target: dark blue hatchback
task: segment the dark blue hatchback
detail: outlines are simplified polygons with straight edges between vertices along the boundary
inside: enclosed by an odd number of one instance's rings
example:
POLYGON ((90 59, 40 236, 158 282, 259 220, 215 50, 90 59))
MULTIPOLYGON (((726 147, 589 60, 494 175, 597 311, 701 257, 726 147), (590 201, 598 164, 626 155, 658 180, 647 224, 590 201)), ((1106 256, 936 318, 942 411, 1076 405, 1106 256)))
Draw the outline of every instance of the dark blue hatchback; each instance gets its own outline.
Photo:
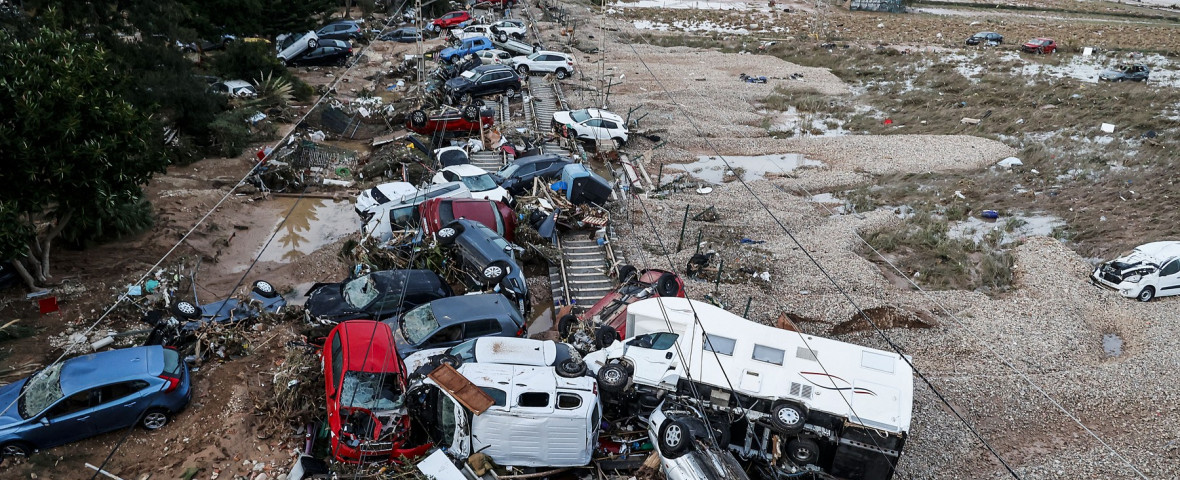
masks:
POLYGON ((0 457, 26 456, 37 450, 49 448, 138 424, 149 430, 156 430, 167 424, 172 415, 184 409, 191 399, 189 371, 177 352, 157 345, 106 351, 73 358, 38 371, 31 376, 0 388, 0 451, 0 457))

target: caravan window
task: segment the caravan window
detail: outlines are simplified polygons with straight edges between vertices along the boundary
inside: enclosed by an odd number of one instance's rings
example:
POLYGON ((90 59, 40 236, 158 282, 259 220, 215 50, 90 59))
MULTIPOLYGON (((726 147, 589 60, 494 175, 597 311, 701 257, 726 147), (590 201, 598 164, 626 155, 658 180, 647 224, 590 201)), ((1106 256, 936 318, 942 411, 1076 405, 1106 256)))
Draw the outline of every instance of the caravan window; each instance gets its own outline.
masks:
POLYGON ((736 345, 736 340, 711 334, 705 334, 704 349, 707 351, 711 351, 720 354, 728 355, 732 356, 736 345))
POLYGON ((548 407, 550 397, 549 393, 543 392, 527 392, 521 394, 518 399, 518 405, 522 407, 548 407))
POLYGON ((480 387, 483 391, 489 395, 493 400, 493 405, 502 407, 506 406, 507 393, 503 390, 492 387, 480 387))
POLYGON ((762 345, 755 344, 752 357, 755 360, 779 365, 783 365, 785 353, 786 351, 762 345))
POLYGON ((581 406, 582 400, 579 395, 571 393, 558 393, 557 398, 557 409, 576 409, 581 406))

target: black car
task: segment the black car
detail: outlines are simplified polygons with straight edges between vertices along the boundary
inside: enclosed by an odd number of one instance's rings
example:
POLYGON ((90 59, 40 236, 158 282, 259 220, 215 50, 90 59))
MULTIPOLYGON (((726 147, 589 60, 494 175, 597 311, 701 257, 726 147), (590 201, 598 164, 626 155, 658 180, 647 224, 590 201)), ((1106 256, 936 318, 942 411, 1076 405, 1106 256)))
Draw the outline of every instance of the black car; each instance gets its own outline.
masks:
POLYGON ((510 65, 484 65, 471 70, 473 74, 469 77, 462 75, 448 80, 444 86, 444 92, 453 102, 458 101, 464 104, 470 104, 475 97, 498 94, 505 94, 510 97, 514 96, 521 88, 521 79, 510 65))
POLYGON ((527 333, 525 318, 503 296, 495 294, 463 295, 435 300, 407 312, 399 319, 386 321, 393 329, 399 355, 404 358, 419 350, 450 347, 472 338, 489 336, 512 337, 524 337, 527 333))
POLYGON ((970 46, 982 44, 990 46, 998 45, 1002 43, 1003 39, 1003 35, 993 32, 979 32, 966 39, 965 43, 970 46))
POLYGON ((452 256, 465 277, 466 283, 474 287, 492 287, 513 302, 522 314, 529 315, 531 311, 531 301, 523 272, 514 258, 514 252, 519 248, 509 242, 500 235, 483 224, 469 219, 459 219, 445 225, 436 232, 436 236, 442 245, 451 247, 452 256))
POLYGON ((378 40, 387 41, 392 41, 402 43, 411 43, 419 41, 423 39, 421 34, 416 27, 403 27, 380 36, 378 40))
POLYGON ((501 186, 515 196, 520 195, 531 189, 534 183, 534 179, 539 178, 544 181, 552 180, 560 176, 564 166, 573 163, 572 159, 554 154, 539 155, 519 158, 501 168, 496 174, 499 178, 501 186))
POLYGON ((352 48, 350 43, 346 41, 326 39, 321 38, 318 43, 317 47, 308 51, 302 55, 288 62, 291 65, 344 65, 352 54, 352 48))
POLYGON ((1099 80, 1116 82, 1127 81, 1144 81, 1148 80, 1150 73, 1150 69, 1145 65, 1141 64, 1123 65, 1121 64, 1104 71, 1098 76, 1099 80))
POLYGON ((305 308, 311 320, 329 324, 356 319, 380 320, 393 317, 407 310, 437 299, 453 295, 451 288, 435 272, 428 270, 407 270, 379 271, 349 279, 341 283, 317 283, 308 290, 305 308))
POLYGON ((315 32, 321 40, 327 39, 348 41, 353 40, 360 41, 366 39, 362 28, 357 22, 349 20, 340 20, 324 26, 315 32))

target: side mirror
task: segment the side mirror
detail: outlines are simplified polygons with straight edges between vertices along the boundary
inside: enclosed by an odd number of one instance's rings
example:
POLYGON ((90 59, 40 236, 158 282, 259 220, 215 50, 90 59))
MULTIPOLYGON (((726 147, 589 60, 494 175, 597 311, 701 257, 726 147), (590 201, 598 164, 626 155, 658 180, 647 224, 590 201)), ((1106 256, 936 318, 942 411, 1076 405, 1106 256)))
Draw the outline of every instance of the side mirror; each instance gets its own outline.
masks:
POLYGON ((48 417, 41 417, 38 423, 39 423, 44 426, 48 426, 51 423, 48 417))

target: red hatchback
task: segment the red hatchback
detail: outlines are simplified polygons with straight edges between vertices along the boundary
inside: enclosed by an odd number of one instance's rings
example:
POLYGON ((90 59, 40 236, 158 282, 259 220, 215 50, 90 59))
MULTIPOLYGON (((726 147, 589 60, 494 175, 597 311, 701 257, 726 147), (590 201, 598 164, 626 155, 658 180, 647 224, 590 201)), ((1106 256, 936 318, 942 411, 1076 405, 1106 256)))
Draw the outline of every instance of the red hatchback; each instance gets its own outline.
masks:
POLYGON ((419 212, 425 236, 429 236, 454 220, 464 218, 478 222, 486 226, 510 242, 514 242, 514 234, 517 224, 516 215, 511 208, 501 202, 486 199, 437 198, 426 201, 419 205, 419 212))
POLYGON ((620 284, 615 290, 605 296, 579 317, 572 314, 562 317, 558 323, 558 331, 563 339, 567 338, 579 321, 585 326, 610 326, 617 334, 617 338, 601 338, 603 329, 594 328, 595 340, 604 346, 609 344, 608 340, 627 338, 630 335, 626 331, 627 306, 639 300, 658 297, 685 297, 684 282, 674 273, 657 269, 647 269, 637 272, 635 268, 629 265, 624 265, 619 268, 620 284))
POLYGON ((423 455, 433 446, 429 443, 411 447, 415 443, 410 438, 410 421, 404 406, 407 377, 404 365, 398 357, 395 341, 390 327, 383 323, 366 320, 350 320, 339 324, 328 334, 322 354, 326 384, 327 409, 332 453, 336 460, 353 463, 361 461, 394 461, 402 457, 413 458, 423 455))
POLYGON ((1025 52, 1031 53, 1048 54, 1052 53, 1057 49, 1057 45, 1054 40, 1047 38, 1034 38, 1025 43, 1021 46, 1021 50, 1025 52))
POLYGON ((493 109, 484 109, 474 105, 469 105, 460 110, 453 107, 447 107, 441 112, 431 115, 422 110, 414 110, 407 118, 407 129, 423 135, 436 135, 448 132, 478 132, 481 128, 489 128, 493 126, 495 121, 493 109))
POLYGON ((432 21, 431 26, 434 31, 440 31, 444 29, 457 26, 472 19, 471 15, 466 11, 454 11, 446 14, 432 21))

